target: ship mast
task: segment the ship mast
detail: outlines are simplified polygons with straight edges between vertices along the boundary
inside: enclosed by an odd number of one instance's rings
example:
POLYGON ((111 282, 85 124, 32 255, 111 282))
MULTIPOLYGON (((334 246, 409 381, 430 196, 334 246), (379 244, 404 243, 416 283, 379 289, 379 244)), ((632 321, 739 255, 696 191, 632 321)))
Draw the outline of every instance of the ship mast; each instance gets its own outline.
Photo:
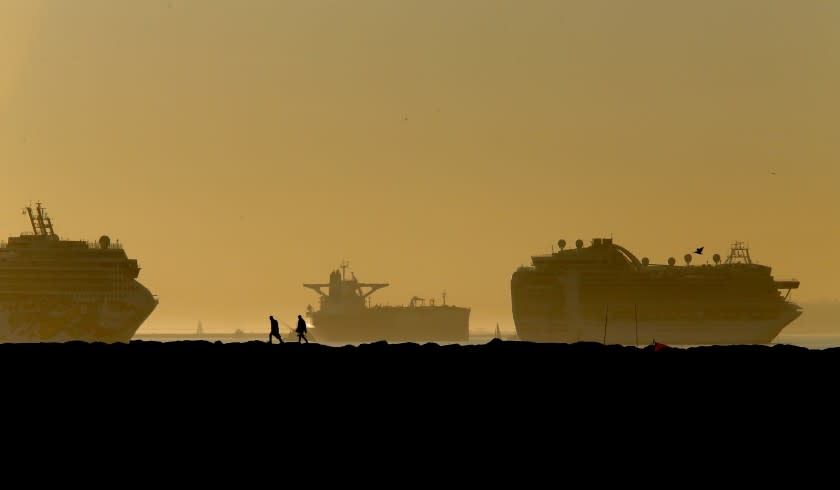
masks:
POLYGON ((28 206, 24 208, 25 210, 28 214, 34 234, 37 235, 39 234, 39 230, 37 226, 37 221, 33 214, 31 206, 28 206))
MULTIPOLYGON (((346 281, 346 269, 349 265, 347 261, 342 261, 340 266, 341 270, 340 284, 352 283, 353 289, 358 297, 363 299, 367 298, 376 291, 390 285, 387 283, 362 283, 357 281, 354 273, 351 281, 346 281), (365 291, 361 288, 371 288, 367 291, 365 291)), ((335 285, 331 276, 331 283, 305 284, 302 286, 311 289, 318 293, 322 297, 327 297, 331 296, 320 288, 328 288, 335 285)))
POLYGON ((28 214, 34 235, 38 236, 55 237, 53 226, 49 217, 46 212, 46 209, 42 206, 41 202, 37 202, 34 214, 31 205, 25 207, 25 212, 28 214))
POLYGON ((749 249, 741 241, 737 241, 731 246, 730 255, 726 260, 726 264, 739 263, 752 264, 751 259, 749 255, 749 249))
POLYGON ((48 232, 49 236, 53 236, 55 235, 51 221, 50 217, 47 215, 45 211, 44 210, 43 217, 44 222, 45 220, 45 225, 46 229, 48 232))

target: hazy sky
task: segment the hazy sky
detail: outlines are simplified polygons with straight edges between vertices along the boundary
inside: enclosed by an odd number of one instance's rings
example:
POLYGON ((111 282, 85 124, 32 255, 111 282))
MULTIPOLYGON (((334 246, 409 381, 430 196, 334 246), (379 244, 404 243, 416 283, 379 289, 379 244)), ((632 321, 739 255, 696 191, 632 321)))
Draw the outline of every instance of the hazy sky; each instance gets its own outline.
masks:
POLYGON ((450 303, 472 307, 472 329, 511 328, 509 275, 534 254, 548 253, 555 242, 606 236, 658 264, 701 247, 725 255, 732 240, 748 241, 754 260, 772 266, 775 277, 800 279, 794 300, 840 299, 840 203, 835 191, 840 177, 840 2, 751 0, 689 1, 300 0, 0 0, 0 228, 3 238, 29 228, 19 209, 31 201, 42 200, 62 237, 93 240, 107 233, 141 263, 140 281, 160 297, 160 305, 141 329, 193 328, 200 319, 207 330, 266 329, 270 312, 289 323, 318 297, 300 284, 323 281, 346 258, 360 280, 392 283, 372 299, 402 305, 415 295, 438 298, 445 288, 450 303))

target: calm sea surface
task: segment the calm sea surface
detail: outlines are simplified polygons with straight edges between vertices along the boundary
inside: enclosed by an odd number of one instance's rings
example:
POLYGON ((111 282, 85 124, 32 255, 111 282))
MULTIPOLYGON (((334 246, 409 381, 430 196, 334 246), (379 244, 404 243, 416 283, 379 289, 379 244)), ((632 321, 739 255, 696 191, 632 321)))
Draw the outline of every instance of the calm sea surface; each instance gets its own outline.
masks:
MULTIPOLYGON (((141 334, 136 334, 132 340, 155 341, 175 341, 196 340, 231 342, 268 341, 268 334, 246 333, 238 335, 227 333, 206 333, 202 335, 184 333, 171 332, 167 333, 141 334)), ((817 334, 803 335, 783 335, 778 336, 772 344, 783 344, 794 345, 812 349, 822 349, 836 347, 840 347, 840 335, 817 334)), ((460 343, 468 345, 477 345, 489 342, 494 337, 490 335, 472 336, 469 341, 460 343)), ((296 342, 297 338, 285 338, 285 342, 296 342)), ((514 338, 503 336, 504 340, 517 340, 514 338)), ((337 346, 344 344, 326 344, 337 346)))
MULTIPOLYGON (((840 301, 826 301, 800 304, 803 309, 803 314, 783 330, 773 344, 788 344, 813 349, 840 347, 840 301)), ((167 330, 145 330, 141 326, 133 340, 167 341, 190 340, 202 340, 227 342, 268 341, 268 327, 263 332, 258 329, 234 334, 234 328, 227 331, 213 330, 198 337, 195 327, 167 330)), ((492 339, 494 326, 470 324, 472 337, 466 344, 483 344, 492 339)), ((502 328, 502 337, 506 340, 517 340, 512 327, 502 328)), ((296 337, 287 330, 281 332, 286 341, 296 341, 296 337)), ((317 329, 313 327, 312 340, 317 341, 317 329)))

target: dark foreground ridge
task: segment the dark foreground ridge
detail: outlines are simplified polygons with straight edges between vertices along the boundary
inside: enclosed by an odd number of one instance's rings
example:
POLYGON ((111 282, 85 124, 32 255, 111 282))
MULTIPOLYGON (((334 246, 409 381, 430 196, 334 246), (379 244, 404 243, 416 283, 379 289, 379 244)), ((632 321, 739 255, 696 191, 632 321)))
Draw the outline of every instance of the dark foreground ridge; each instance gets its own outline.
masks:
POLYGON ((354 383, 360 387, 386 383, 392 388, 409 387, 421 383, 436 383, 440 386, 494 386, 502 390, 514 387, 546 384, 559 387, 592 384, 606 386, 636 383, 647 385, 676 377, 684 384, 691 380, 714 380, 731 384, 739 380, 748 383, 781 383, 804 375, 818 380, 828 368, 833 376, 840 367, 840 348, 817 350, 787 345, 711 346, 655 350, 653 346, 635 347, 583 342, 572 344, 493 340, 481 345, 449 345, 381 342, 337 347, 315 344, 250 342, 230 343, 203 341, 179 341, 171 342, 137 341, 113 344, 80 342, 28 344, 0 344, 0 367, 7 376, 12 372, 23 378, 34 377, 44 380, 67 378, 80 382, 111 377, 122 384, 140 381, 162 385, 177 383, 194 386, 230 384, 255 385, 278 381, 284 384, 324 387, 354 383))
POLYGON ((385 342, 338 347, 315 344, 251 342, 231 343, 200 341, 105 343, 0 344, 0 366, 6 399, 21 403, 67 407, 78 403, 104 413, 137 417, 163 413, 192 413, 214 413, 232 405, 274 417, 300 410, 324 422, 356 409, 359 417, 374 417, 420 411, 428 417, 465 418, 477 414, 497 413, 504 418, 554 417, 563 412, 590 413, 595 409, 618 413, 664 411, 673 414, 687 410, 756 407, 783 402, 807 403, 815 398, 832 397, 840 367, 840 348, 814 350, 786 345, 764 346, 756 345, 680 348, 633 347, 592 343, 559 344, 493 340, 482 345, 390 344, 385 342))
POLYGON ((752 420, 755 414, 792 416, 780 405, 795 405, 800 411, 832 407, 840 360, 840 348, 814 350, 786 345, 764 346, 757 345, 653 349, 591 343, 561 344, 493 340, 482 345, 390 344, 384 342, 338 347, 316 344, 251 342, 231 343, 200 341, 105 343, 0 344, 0 368, 4 374, 3 393, 19 413, 44 410, 91 419, 139 421, 158 417, 213 418, 213 424, 268 423, 335 430, 346 427, 390 426, 395 423, 462 425, 479 420, 505 424, 553 423, 563 427, 577 420, 595 420, 597 425, 669 421, 680 424, 689 419, 724 416, 730 420, 752 420))

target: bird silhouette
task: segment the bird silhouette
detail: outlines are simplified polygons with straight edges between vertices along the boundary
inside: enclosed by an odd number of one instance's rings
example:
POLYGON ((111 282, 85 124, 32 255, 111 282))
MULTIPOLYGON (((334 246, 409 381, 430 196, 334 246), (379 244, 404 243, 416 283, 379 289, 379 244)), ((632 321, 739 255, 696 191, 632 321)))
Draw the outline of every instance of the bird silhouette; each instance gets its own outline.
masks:
POLYGON ((702 254, 704 247, 700 247, 696 249, 694 253, 699 254, 697 255, 702 254))

